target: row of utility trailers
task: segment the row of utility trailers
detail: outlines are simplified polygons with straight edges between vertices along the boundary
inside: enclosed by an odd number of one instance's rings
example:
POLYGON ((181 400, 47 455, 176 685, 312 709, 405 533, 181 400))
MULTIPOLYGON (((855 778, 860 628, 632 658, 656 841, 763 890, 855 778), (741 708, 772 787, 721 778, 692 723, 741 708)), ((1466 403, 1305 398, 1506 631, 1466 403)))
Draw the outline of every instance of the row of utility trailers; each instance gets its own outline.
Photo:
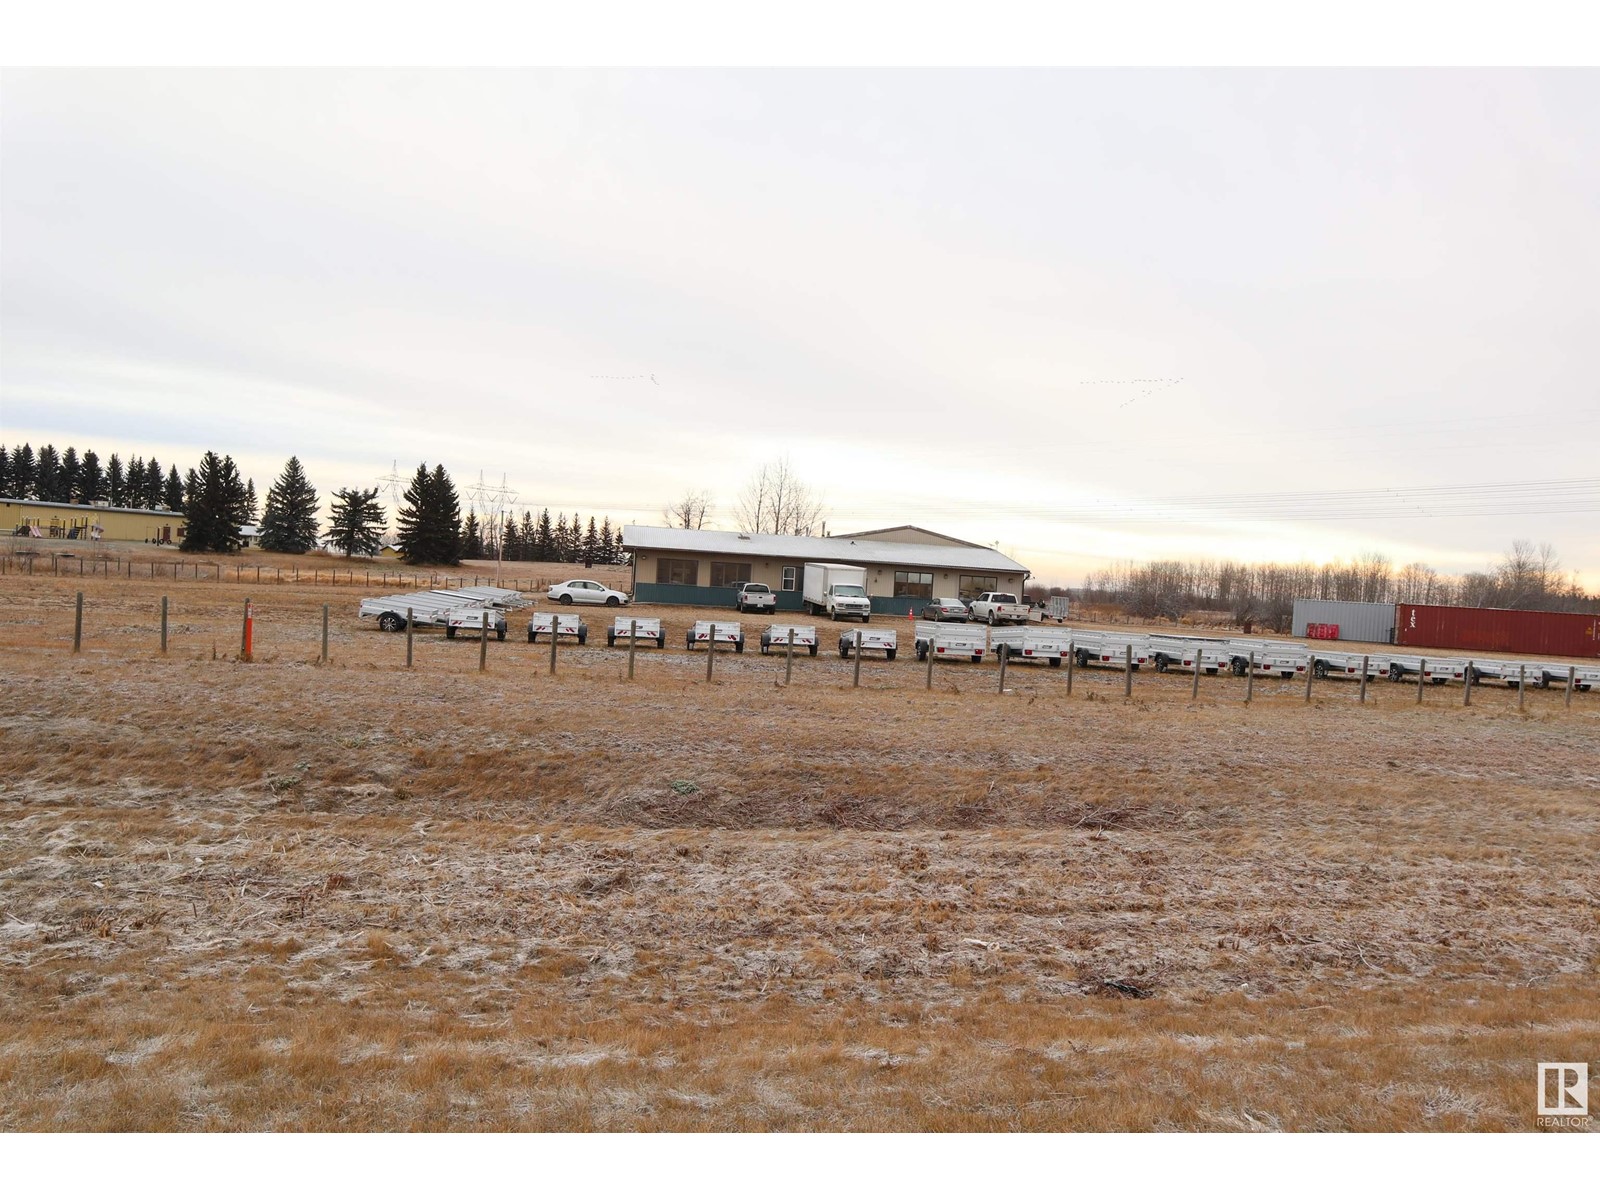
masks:
POLYGON ((1401 603, 1377 603, 1299 599, 1294 602, 1292 631, 1295 636, 1428 648, 1482 651, 1494 654, 1519 654, 1573 658, 1600 658, 1600 614, 1568 613, 1401 603))

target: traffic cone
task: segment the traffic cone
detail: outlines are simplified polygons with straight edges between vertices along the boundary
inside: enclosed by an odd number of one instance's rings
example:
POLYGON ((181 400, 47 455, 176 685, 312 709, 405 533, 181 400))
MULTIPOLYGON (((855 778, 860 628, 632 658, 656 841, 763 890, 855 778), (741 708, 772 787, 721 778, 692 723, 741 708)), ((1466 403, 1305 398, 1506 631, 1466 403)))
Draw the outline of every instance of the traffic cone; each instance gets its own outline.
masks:
POLYGON ((915 621, 915 612, 914 605, 908 607, 908 620, 915 621))

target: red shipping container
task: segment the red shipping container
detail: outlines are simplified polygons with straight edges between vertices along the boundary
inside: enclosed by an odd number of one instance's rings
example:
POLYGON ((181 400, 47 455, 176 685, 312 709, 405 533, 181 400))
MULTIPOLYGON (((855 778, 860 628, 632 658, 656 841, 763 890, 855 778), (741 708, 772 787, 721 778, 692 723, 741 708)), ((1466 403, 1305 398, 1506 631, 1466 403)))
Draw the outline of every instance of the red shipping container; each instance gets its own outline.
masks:
POLYGON ((1489 651, 1561 657, 1600 657, 1600 615, 1501 609, 1471 608, 1398 603, 1395 643, 1406 646, 1489 651))

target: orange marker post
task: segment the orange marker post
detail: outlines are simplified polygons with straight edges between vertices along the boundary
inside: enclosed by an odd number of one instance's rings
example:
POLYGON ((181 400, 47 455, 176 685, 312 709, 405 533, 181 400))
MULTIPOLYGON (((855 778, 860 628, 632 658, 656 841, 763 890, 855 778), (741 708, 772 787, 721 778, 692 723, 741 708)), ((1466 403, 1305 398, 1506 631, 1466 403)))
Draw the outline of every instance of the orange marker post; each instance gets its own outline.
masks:
POLYGON ((253 633, 253 611, 251 601, 247 598, 245 602, 241 647, 241 660, 248 663, 252 661, 253 633))

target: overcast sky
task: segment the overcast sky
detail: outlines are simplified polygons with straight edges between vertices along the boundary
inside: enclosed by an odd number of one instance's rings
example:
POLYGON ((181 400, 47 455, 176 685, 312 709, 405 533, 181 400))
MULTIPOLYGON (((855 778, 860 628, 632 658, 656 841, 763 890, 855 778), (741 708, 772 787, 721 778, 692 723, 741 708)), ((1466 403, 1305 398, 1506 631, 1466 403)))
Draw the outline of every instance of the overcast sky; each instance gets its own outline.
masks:
POLYGON ((713 493, 717 523, 731 527, 738 488, 762 462, 781 454, 824 496, 832 532, 911 522, 1003 548, 1048 582, 1073 582, 1109 560, 1205 556, 1320 560, 1372 551, 1453 571, 1487 566, 1518 536, 1546 542, 1600 588, 1600 388, 1592 356, 1600 320, 1600 81, 1584 71, 1084 70, 202 71, 6 70, 0 87, 0 440, 144 454, 188 466, 207 448, 232 453, 263 491, 289 454, 299 454, 322 494, 442 460, 461 485, 504 476, 523 504, 658 524, 661 505, 693 488, 713 493))

